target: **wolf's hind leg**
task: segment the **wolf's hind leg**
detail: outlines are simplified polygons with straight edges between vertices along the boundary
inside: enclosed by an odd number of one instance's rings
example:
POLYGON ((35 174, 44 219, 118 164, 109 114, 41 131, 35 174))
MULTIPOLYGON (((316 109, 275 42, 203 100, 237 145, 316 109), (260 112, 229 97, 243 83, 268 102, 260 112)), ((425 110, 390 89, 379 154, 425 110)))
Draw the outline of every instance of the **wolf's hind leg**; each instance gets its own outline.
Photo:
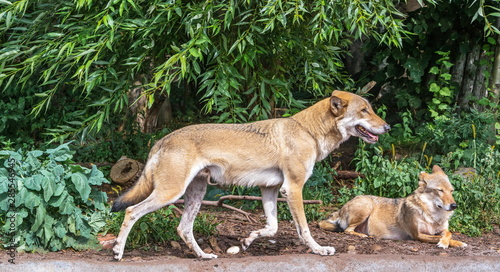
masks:
POLYGON ((318 226, 322 229, 330 231, 339 232, 343 231, 343 229, 339 226, 337 220, 338 222, 339 213, 340 212, 336 211, 329 216, 328 219, 319 221, 318 224, 318 226))
POLYGON ((192 181, 187 188, 184 197, 184 211, 179 225, 177 229, 178 234, 182 238, 189 248, 193 250, 198 257, 204 259, 210 259, 217 258, 217 255, 213 254, 209 254, 202 251, 195 239, 193 233, 193 227, 194 221, 199 211, 203 198, 205 194, 208 180, 210 176, 199 174, 192 181))
POLYGON ((278 229, 277 210, 277 200, 279 189, 278 185, 275 187, 261 187, 262 199, 263 206, 266 218, 266 225, 264 228, 254 231, 252 231, 248 237, 242 240, 242 247, 245 251, 254 240, 260 237, 271 237, 275 235, 278 229))
POLYGON ((131 206, 126 209, 125 217, 121 227, 120 232, 113 247, 114 259, 118 260, 122 259, 127 238, 134 224, 143 216, 147 214, 155 211, 172 203, 176 201, 180 196, 174 196, 167 201, 163 201, 166 199, 157 195, 157 191, 153 191, 150 196, 143 201, 135 205, 131 206))

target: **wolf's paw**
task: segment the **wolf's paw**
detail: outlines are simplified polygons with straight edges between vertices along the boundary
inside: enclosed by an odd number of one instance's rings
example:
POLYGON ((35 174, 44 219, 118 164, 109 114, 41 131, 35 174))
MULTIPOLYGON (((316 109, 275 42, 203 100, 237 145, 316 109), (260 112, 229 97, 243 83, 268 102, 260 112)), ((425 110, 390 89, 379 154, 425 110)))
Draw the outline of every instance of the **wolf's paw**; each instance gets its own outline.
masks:
POLYGON ((318 247, 320 248, 312 249, 312 251, 313 253, 324 256, 330 256, 335 254, 335 248, 333 247, 318 247))
POLYGON ((445 249, 449 247, 449 244, 447 243, 445 243, 441 241, 437 244, 437 247, 445 249))
POLYGON ((118 261, 120 261, 122 258, 123 257, 123 253, 118 251, 114 249, 113 250, 114 257, 113 258, 118 261))
POLYGON ((241 245, 243 251, 246 251, 248 248, 252 243, 254 239, 250 237, 246 238, 240 239, 241 245))
POLYGON ((456 241, 450 246, 459 247, 467 247, 468 245, 466 243, 458 241, 456 241))
POLYGON ((205 253, 201 254, 200 258, 205 259, 214 259, 218 257, 217 255, 213 254, 212 254, 205 253))

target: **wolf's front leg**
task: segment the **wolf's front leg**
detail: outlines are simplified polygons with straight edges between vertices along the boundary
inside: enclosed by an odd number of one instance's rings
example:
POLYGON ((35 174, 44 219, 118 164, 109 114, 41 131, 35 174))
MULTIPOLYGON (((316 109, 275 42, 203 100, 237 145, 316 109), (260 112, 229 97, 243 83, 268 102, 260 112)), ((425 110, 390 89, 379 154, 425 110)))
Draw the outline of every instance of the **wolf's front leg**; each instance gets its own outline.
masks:
POLYGON ((295 184, 291 184, 293 185, 285 186, 285 185, 281 188, 281 192, 286 198, 298 232, 299 239, 306 245, 310 248, 313 253, 321 255, 335 255, 335 247, 330 247, 320 246, 312 237, 308 226, 305 214, 303 203, 302 191, 302 187, 295 184))
POLYGON ((277 200, 279 189, 279 187, 261 187, 262 199, 263 206, 266 218, 266 226, 262 229, 252 231, 250 235, 246 238, 242 240, 242 246, 243 250, 246 250, 254 240, 260 237, 271 237, 275 235, 278 229, 277 210, 277 200))

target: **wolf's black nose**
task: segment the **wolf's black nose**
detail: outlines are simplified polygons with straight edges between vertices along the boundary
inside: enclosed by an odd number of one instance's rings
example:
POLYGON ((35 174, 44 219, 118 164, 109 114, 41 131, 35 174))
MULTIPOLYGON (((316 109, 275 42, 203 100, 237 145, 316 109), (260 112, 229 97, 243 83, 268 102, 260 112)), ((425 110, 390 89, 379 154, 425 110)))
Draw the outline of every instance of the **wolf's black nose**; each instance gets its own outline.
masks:
POLYGON ((452 203, 451 205, 450 203, 450 209, 453 210, 454 210, 458 207, 456 203, 452 203))
POLYGON ((385 126, 384 124, 384 129, 386 132, 390 130, 391 129, 390 125, 386 124, 385 126))

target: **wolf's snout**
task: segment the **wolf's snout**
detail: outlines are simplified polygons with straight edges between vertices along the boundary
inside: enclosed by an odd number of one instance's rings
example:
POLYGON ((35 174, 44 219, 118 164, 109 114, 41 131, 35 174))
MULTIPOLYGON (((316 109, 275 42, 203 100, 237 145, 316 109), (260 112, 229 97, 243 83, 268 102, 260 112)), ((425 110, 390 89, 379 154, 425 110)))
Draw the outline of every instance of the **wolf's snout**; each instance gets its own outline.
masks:
POLYGON ((451 203, 453 204, 450 204, 450 210, 454 210, 459 206, 455 203, 451 203))
POLYGON ((385 132, 387 132, 391 129, 390 125, 386 124, 385 123, 384 128, 385 132))

